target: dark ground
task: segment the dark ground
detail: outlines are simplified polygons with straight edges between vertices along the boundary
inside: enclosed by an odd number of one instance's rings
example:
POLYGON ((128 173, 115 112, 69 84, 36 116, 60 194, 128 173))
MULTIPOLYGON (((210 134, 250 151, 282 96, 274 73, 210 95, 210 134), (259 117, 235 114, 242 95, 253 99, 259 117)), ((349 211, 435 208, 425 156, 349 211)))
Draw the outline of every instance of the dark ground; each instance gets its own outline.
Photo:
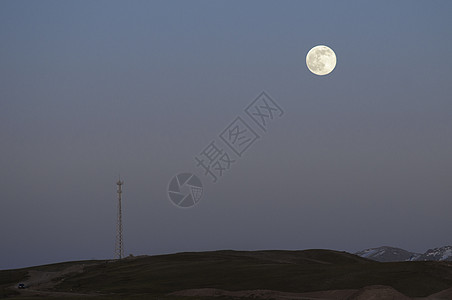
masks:
MULTIPOLYGON (((390 287, 409 297, 425 297, 452 287, 452 262, 411 262, 381 263, 365 259, 348 253, 328 250, 306 250, 304 251, 224 251, 189 253, 129 258, 121 260, 69 262, 15 270, 0 271, 0 298, 31 299, 47 298, 84 299, 88 297, 95 299, 223 299, 232 298, 218 293, 218 298, 211 295, 198 296, 188 293, 191 297, 176 296, 168 294, 181 290, 206 288, 233 291, 268 290, 295 293, 336 290, 358 290, 375 284, 390 287), (24 290, 16 289, 18 282, 25 282, 29 287, 24 290)), ((246 293, 233 298, 298 299, 320 299, 286 295, 272 296, 246 293)), ((338 297, 329 299, 346 299, 338 297)))

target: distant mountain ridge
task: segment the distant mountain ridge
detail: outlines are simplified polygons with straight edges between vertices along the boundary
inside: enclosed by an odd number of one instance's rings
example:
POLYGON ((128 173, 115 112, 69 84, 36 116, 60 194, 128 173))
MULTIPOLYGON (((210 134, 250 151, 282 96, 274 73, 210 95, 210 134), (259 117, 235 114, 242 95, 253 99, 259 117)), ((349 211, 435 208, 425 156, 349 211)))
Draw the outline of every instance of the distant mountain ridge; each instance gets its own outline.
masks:
POLYGON ((419 257, 418 261, 431 261, 429 260, 438 261, 452 261, 452 246, 446 246, 438 248, 430 249, 423 254, 419 257))
POLYGON ((354 254, 364 258, 365 258, 381 262, 388 262, 411 261, 452 261, 452 246, 445 246, 437 248, 429 249, 423 254, 412 252, 400 248, 385 246, 374 248, 365 249, 354 254))

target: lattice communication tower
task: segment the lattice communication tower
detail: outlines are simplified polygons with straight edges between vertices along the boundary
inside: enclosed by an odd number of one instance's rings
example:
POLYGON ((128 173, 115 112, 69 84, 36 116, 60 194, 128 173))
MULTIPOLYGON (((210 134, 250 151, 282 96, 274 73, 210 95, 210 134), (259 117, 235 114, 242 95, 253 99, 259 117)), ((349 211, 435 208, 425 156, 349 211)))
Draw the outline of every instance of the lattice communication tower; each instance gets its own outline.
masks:
POLYGON ((117 191, 118 195, 118 201, 117 222, 117 230, 116 234, 115 253, 115 258, 120 259, 124 257, 123 237, 122 216, 122 185, 125 183, 119 178, 118 182, 116 183, 118 187, 117 191))

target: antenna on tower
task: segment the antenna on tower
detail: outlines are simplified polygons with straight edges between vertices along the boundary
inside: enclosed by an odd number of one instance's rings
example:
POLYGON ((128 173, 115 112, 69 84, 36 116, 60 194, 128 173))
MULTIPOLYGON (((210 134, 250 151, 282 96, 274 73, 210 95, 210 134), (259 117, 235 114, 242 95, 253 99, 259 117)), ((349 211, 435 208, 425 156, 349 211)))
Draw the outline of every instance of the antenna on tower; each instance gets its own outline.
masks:
POLYGON ((121 177, 119 176, 118 182, 116 183, 118 187, 117 191, 118 195, 118 201, 117 222, 117 231, 116 235, 115 252, 115 256, 117 259, 121 259, 124 257, 123 240, 122 216, 122 206, 121 208, 122 202, 121 204, 122 198, 122 186, 124 183, 124 181, 121 181, 121 177))

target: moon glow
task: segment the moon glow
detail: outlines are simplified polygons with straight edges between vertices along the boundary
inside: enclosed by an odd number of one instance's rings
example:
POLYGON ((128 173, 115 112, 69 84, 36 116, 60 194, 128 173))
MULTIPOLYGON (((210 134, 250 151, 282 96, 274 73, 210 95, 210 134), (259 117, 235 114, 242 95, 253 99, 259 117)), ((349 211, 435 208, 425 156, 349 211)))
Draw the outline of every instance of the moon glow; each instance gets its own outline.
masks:
POLYGON ((306 57, 306 64, 309 70, 313 73, 317 75, 327 75, 333 71, 336 65, 336 56, 333 50, 325 45, 319 45, 312 48, 308 53, 306 57))

